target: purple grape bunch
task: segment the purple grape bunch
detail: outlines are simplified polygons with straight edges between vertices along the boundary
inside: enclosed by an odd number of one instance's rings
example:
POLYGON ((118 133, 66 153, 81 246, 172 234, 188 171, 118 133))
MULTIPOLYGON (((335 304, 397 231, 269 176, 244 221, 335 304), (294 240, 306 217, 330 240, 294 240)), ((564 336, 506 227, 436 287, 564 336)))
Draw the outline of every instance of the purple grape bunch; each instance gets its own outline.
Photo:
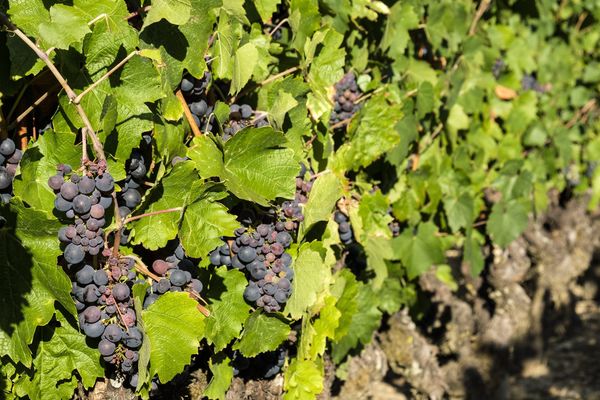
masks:
POLYGON ((93 340, 97 340, 97 347, 104 361, 118 368, 121 373, 130 374, 135 372, 139 355, 138 351, 143 341, 143 334, 137 323, 137 319, 132 294, 132 286, 136 279, 135 261, 130 258, 115 258, 109 257, 103 268, 95 270, 90 263, 86 262, 77 265, 77 269, 73 268, 75 280, 72 284, 72 293, 79 315, 80 326, 86 336, 93 340))
POLYGON ((202 282, 193 276, 197 269, 194 262, 186 256, 185 252, 181 244, 178 244, 173 253, 164 259, 156 259, 152 264, 152 269, 155 274, 161 278, 159 281, 154 281, 151 286, 147 290, 147 294, 144 301, 143 307, 146 308, 155 302, 162 295, 167 292, 180 292, 184 291, 190 293, 190 297, 197 299, 203 288, 202 282))
POLYGON ((299 223, 304 220, 302 205, 307 203, 309 194, 312 188, 314 179, 307 169, 305 165, 301 163, 301 169, 299 174, 296 178, 296 188, 295 195, 293 200, 285 201, 281 204, 281 209, 279 213, 279 219, 283 221, 286 225, 286 229, 290 231, 298 231, 299 223))
POLYGON ((253 379, 268 379, 272 378, 278 374, 284 366, 288 351, 287 346, 283 345, 275 350, 263 353, 251 358, 245 357, 238 351, 234 351, 232 361, 234 376, 241 376, 253 379))
POLYGON ((330 125, 335 125, 343 121, 349 120, 361 108, 357 101, 361 95, 361 92, 356 81, 355 75, 351 72, 349 72, 337 83, 335 84, 334 107, 330 117, 330 125))
POLYGON ((260 127, 268 125, 268 121, 264 117, 260 118, 254 118, 255 112, 250 105, 246 104, 230 104, 229 120, 225 124, 223 128, 223 140, 227 141, 242 129, 249 126, 260 127))
POLYGON ((263 308, 268 312, 280 311, 291 295, 294 273, 292 269, 292 257, 285 251, 293 241, 291 234, 286 229, 284 222, 278 221, 277 223, 263 224, 258 225, 255 229, 239 228, 234 232, 236 237, 214 250, 210 255, 210 260, 213 265, 218 266, 223 265, 245 271, 250 282, 244 292, 244 298, 250 303, 263 308))
POLYGON ((112 193, 114 189, 114 180, 110 174, 99 169, 95 171, 88 171, 81 175, 75 173, 69 165, 61 164, 57 167, 57 173, 48 179, 48 186, 54 190, 56 196, 54 203, 55 210, 73 222, 60 230, 58 236, 60 241, 64 246, 63 254, 66 262, 71 265, 80 264, 87 254, 94 256, 100 254, 104 246, 103 229, 106 224, 105 216, 106 212, 112 205, 112 193))
POLYGON ((16 147, 14 141, 8 138, 0 142, 0 203, 8 203, 12 197, 12 183, 15 176, 18 165, 22 157, 22 151, 16 147))

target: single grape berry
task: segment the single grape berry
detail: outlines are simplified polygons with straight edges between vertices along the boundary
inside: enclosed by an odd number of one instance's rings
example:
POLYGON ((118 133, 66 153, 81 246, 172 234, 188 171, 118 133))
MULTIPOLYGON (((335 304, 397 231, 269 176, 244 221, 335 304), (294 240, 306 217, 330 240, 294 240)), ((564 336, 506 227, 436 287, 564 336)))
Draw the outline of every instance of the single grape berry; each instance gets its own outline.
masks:
POLYGON ((0 145, 0 154, 4 155, 5 156, 10 156, 14 153, 16 148, 15 144, 11 139, 7 138, 8 139, 4 139, 0 145))
POLYGON ((105 329, 104 334, 103 332, 103 337, 109 341, 115 343, 119 342, 122 338, 123 332, 122 328, 120 327, 116 324, 109 324, 105 329))
POLYGON ((52 175, 48 180, 48 184, 50 188, 56 191, 60 190, 60 189, 64 182, 64 180, 63 176, 59 175, 52 175))
POLYGON ((109 356, 113 354, 116 348, 115 344, 108 340, 104 339, 103 339, 99 342, 98 347, 99 351, 102 356, 109 356))
POLYGON ((64 253, 65 260, 70 264, 76 264, 82 262, 85 256, 85 253, 81 245, 77 245, 73 243, 71 243, 66 246, 64 253))
POLYGON ((74 198, 72 202, 73 204, 73 209, 77 214, 81 215, 85 214, 89 212, 91 208, 91 200, 87 195, 79 194, 74 198))
POLYGON ((186 274, 182 271, 177 269, 173 270, 172 269, 169 279, 171 283, 172 284, 176 286, 180 287, 184 285, 188 282, 186 274))
POLYGON ((74 199, 79 193, 79 191, 77 185, 72 182, 68 181, 64 182, 60 189, 60 193, 61 195, 64 199, 69 201, 74 199))
POLYGON ((123 301, 129 298, 130 294, 130 290, 128 286, 127 285, 122 283, 115 284, 112 290, 112 294, 115 299, 119 301, 123 301))

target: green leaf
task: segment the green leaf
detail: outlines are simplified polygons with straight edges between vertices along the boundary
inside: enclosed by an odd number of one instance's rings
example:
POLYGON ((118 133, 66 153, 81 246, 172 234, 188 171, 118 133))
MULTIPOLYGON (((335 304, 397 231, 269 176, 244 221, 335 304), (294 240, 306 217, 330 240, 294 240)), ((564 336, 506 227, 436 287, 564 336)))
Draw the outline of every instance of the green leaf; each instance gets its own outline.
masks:
POLYGON ((295 188, 295 177, 298 172, 299 167, 292 150, 284 147, 285 138, 281 132, 275 132, 270 126, 260 128, 247 128, 239 132, 232 138, 225 143, 224 154, 224 163, 223 170, 220 175, 228 189, 239 198, 252 201, 264 206, 269 205, 268 201, 278 198, 292 198, 295 188))
POLYGON ((258 51, 256 47, 253 43, 249 42, 237 49, 234 60, 233 77, 230 92, 230 94, 238 94, 250 79, 258 61, 258 51))
POLYGON ((409 279, 413 279, 430 268, 433 264, 442 264, 445 260, 441 241, 436 235, 437 229, 434 224, 429 222, 419 224, 417 233, 413 235, 413 230, 409 228, 403 231, 401 235, 394 239, 395 243, 393 247, 397 255, 406 267, 409 279))
POLYGON ((189 297, 188 293, 167 292, 146 310, 142 314, 146 335, 150 342, 151 347, 150 362, 151 376, 157 374, 161 382, 167 382, 184 369, 191 361, 192 355, 197 354, 200 341, 203 338, 206 320, 197 308, 197 302, 189 297))
POLYGON ((284 400, 311 400, 316 398, 316 396, 322 392, 324 387, 324 372, 322 363, 310 360, 301 360, 296 358, 291 363, 285 372, 284 381, 284 388, 286 392, 283 397, 284 400))
POLYGON ((370 342, 373 333, 380 325, 382 314, 378 307, 379 299, 377 293, 373 291, 370 286, 346 278, 346 284, 342 293, 337 307, 342 314, 338 328, 335 335, 335 341, 332 347, 332 358, 336 364, 342 361, 349 351, 355 348, 360 344, 364 345, 370 342))
POLYGON ((179 232, 179 236, 188 256, 196 258, 202 258, 215 248, 222 244, 221 236, 232 236, 235 229, 239 227, 238 223, 235 216, 228 213, 226 207, 218 202, 212 202, 208 200, 200 200, 187 207, 179 232))
POLYGON ((417 115, 419 119, 423 118, 427 114, 434 110, 434 91, 433 87, 430 82, 426 81, 421 84, 417 93, 417 107, 418 113, 417 115))
POLYGON ((80 374, 84 388, 89 388, 95 384, 96 379, 104 376, 104 369, 100 363, 100 355, 97 349, 89 346, 86 341, 86 337, 70 324, 58 310, 57 317, 61 325, 54 329, 48 327, 41 330, 42 339, 37 347, 36 356, 33 362, 35 372, 32 379, 28 379, 24 385, 25 390, 30 398, 39 400, 63 398, 65 393, 70 398, 78 382, 70 379, 75 371, 80 374))
POLYGON ((400 104, 390 104, 385 93, 374 95, 359 113, 360 118, 353 136, 339 148, 331 162, 334 169, 340 171, 355 170, 361 167, 366 167, 400 142, 402 132, 398 130, 403 114, 400 104))
POLYGON ((39 35, 38 27, 42 24, 50 21, 50 14, 43 0, 9 0, 10 7, 8 11, 11 21, 27 34, 30 36, 35 37, 39 35))
POLYGON ((187 151, 187 155, 195 164, 200 174, 204 178, 217 177, 222 173, 223 163, 223 154, 214 141, 207 135, 203 135, 194 138, 190 146, 187 151))
POLYGON ((233 378, 234 372, 233 368, 230 363, 230 359, 222 353, 219 353, 211 357, 209 365, 212 374, 212 378, 203 395, 212 400, 217 399, 221 400, 226 398, 226 394, 231 384, 233 378))
POLYGON ((443 198, 444 205, 448 218, 448 222, 453 232, 458 232, 462 228, 467 227, 472 223, 474 216, 474 202, 472 197, 469 193, 465 192, 458 197, 451 197, 447 196, 443 198))
POLYGON ((331 110, 331 103, 328 90, 331 86, 342 78, 344 72, 343 69, 345 58, 345 51, 342 46, 343 36, 337 32, 331 29, 326 29, 315 33, 311 41, 306 43, 304 47, 305 55, 304 65, 309 69, 307 80, 312 90, 307 97, 307 105, 310 112, 314 119, 318 119, 327 112, 331 110), (319 46, 322 46, 318 53, 317 50, 319 46))
MULTIPOLYGON (((337 299, 332 296, 328 296, 324 302, 324 306, 319 313, 319 317, 312 326, 314 333, 310 338, 310 350, 307 358, 315 360, 326 352, 327 339, 333 339, 339 324, 341 313, 335 306, 337 299)), ((303 343, 305 339, 302 337, 303 343)), ((303 337, 305 334, 303 331, 303 337)))
POLYGON ((229 270, 225 267, 215 268, 215 273, 210 276, 207 295, 210 305, 211 316, 206 321, 206 337, 209 343, 213 343, 216 351, 224 349, 231 340, 239 336, 243 323, 247 319, 250 307, 245 301, 243 297, 243 293, 247 284, 247 280, 244 274, 237 270, 229 270))
POLYGON ((297 258, 294 260, 293 269, 295 273, 295 277, 293 281, 293 290, 285 308, 284 313, 289 315, 294 319, 299 319, 308 308, 314 305, 317 300, 317 295, 326 288, 331 278, 330 266, 325 263, 325 250, 320 242, 304 243, 299 249, 297 258))
POLYGON ((267 22, 271 17, 273 13, 277 10, 277 6, 281 3, 281 0, 255 0, 254 3, 261 18, 263 22, 267 22))
POLYGON ((147 26, 159 21, 164 18, 166 20, 175 25, 183 25, 189 20, 191 11, 191 0, 152 0, 152 4, 150 9, 144 20, 144 25, 142 29, 147 26))
POLYGON ((59 301, 65 309, 74 314, 76 313, 70 294, 71 288, 70 278, 57 266, 57 259, 61 252, 57 236, 61 224, 53 218, 49 219, 45 213, 29 208, 25 208, 22 203, 14 201, 10 206, 0 207, 0 215, 7 221, 0 231, 0 306, 3 311, 0 315, 0 356, 8 355, 14 361, 29 366, 31 362, 31 352, 28 346, 32 342, 36 327, 45 325, 51 320, 56 307, 54 302, 59 301))
POLYGON ((90 32, 87 22, 86 14, 74 7, 70 7, 65 5, 58 4, 51 7, 50 12, 51 22, 44 23, 39 26, 40 37, 51 46, 61 49, 67 49, 72 43, 76 43, 83 39, 86 34, 90 32))
POLYGON ((528 222, 527 208, 520 202, 516 200, 500 201, 493 206, 486 225, 487 232, 495 243, 502 247, 505 247, 518 237, 527 226, 528 222))
POLYGON ((291 329, 287 323, 273 316, 270 316, 259 311, 255 311, 248 319, 245 325, 241 338, 233 347, 234 350, 239 350, 246 357, 252 358, 261 353, 275 350, 282 343, 287 339, 291 329))
POLYGON ((337 201, 342 196, 342 185, 339 178, 331 172, 318 177, 313 183, 309 198, 304 208, 303 213, 304 214, 303 231, 307 231, 314 224, 321 221, 327 221, 330 217, 337 201))
MULTIPOLYGON (((191 163, 179 163, 173 169, 170 174, 163 179, 160 184, 151 189, 140 209, 141 212, 146 213, 184 206, 190 199, 193 194, 193 184, 197 179, 197 175, 191 163)), ((181 212, 170 212, 142 218, 132 223, 133 244, 142 244, 146 249, 155 250, 165 246, 169 240, 174 239, 177 235, 179 222, 181 218, 181 212), (155 228, 160 225, 160 229, 155 228)))

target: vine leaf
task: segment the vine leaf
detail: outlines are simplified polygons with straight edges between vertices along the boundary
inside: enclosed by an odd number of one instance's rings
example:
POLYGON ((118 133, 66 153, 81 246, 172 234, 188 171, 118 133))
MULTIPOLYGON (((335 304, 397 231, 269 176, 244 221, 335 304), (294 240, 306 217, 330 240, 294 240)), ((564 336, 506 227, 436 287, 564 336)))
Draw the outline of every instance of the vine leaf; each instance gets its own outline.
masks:
POLYGON ((226 399, 226 393, 232 381, 234 373, 233 368, 230 364, 230 359, 222 353, 218 353, 212 357, 209 362, 209 366, 213 376, 206 389, 203 393, 203 395, 210 399, 226 399))
POLYGON ((360 344, 365 345, 371 340, 372 334, 379 326, 381 321, 382 313, 378 308, 379 299, 377 293, 369 286, 357 281, 349 272, 340 279, 340 285, 337 290, 342 289, 336 306, 341 313, 340 322, 336 330, 335 339, 332 348, 332 357, 335 363, 341 362, 351 349, 355 348, 360 344))
POLYGON ((237 93, 243 88, 250 79, 258 62, 258 51, 255 45, 249 42, 240 47, 236 52, 234 61, 233 76, 230 93, 232 94, 237 93))
POLYGON ((0 356, 8 355, 16 362, 20 362, 26 366, 30 366, 32 360, 31 351, 28 347, 32 342, 36 328, 45 325, 51 320, 55 310, 55 301, 59 301, 63 307, 74 315, 76 312, 70 295, 71 283, 68 277, 57 266, 57 259, 60 254, 57 233, 61 226, 54 218, 50 219, 45 213, 29 208, 25 208, 23 204, 13 200, 10 207, 0 207, 0 215, 6 220, 6 224, 0 230, 0 306, 3 311, 0 315, 0 356))
POLYGON ((527 211, 526 207, 521 203, 516 200, 501 201, 493 205, 486 227, 487 232, 492 238, 495 243, 502 247, 505 247, 518 237, 527 226, 528 222, 527 211))
POLYGON ((304 358, 315 360, 324 354, 326 349, 328 339, 333 339, 341 317, 341 312, 336 307, 337 298, 330 295, 325 298, 323 307, 319 312, 319 316, 312 324, 307 318, 303 322, 303 333, 301 337, 301 341, 298 353, 304 358))
POLYGON ((269 206, 269 200, 273 200, 279 197, 286 198, 293 197, 295 186, 295 177, 299 169, 293 150, 284 147, 286 137, 280 132, 274 131, 272 127, 263 127, 259 128, 247 128, 242 130, 224 144, 224 151, 220 157, 218 147, 208 138, 197 138, 194 142, 194 146, 188 153, 194 162, 198 165, 201 175, 205 178, 218 175, 232 193, 242 199, 252 201, 264 206, 269 206))
POLYGON ((266 315, 260 311, 255 311, 248 319, 246 323, 240 340, 234 345, 233 350, 239 350, 246 357, 254 357, 261 353, 275 350, 284 341, 285 341, 290 333, 291 329, 287 323, 273 316, 266 315))
POLYGON ((82 384, 87 388, 93 386, 97 378, 104 376, 104 369, 100 363, 100 355, 97 349, 89 346, 86 342, 85 336, 72 326, 58 310, 56 316, 61 325, 55 329, 44 327, 41 331, 41 340, 37 348, 36 356, 33 362, 35 372, 32 379, 28 377, 21 381, 20 385, 30 398, 43 400, 47 399, 70 398, 77 385, 77 379, 72 375, 75 370, 81 376, 82 384))
POLYGON ((189 20, 191 11, 191 0, 153 0, 151 9, 149 11, 144 21, 144 27, 145 27, 159 21, 164 18, 166 20, 175 25, 183 25, 189 20))
POLYGON ((403 116, 402 107, 398 104, 389 104, 385 94, 376 94, 365 105, 358 115, 357 124, 351 126, 352 135, 350 140, 344 143, 336 153, 332 163, 333 168, 341 171, 352 170, 369 165, 390 149, 400 143, 402 132, 399 132, 399 124, 403 116), (353 130, 352 126, 357 126, 353 130))
POLYGON ((243 293, 247 284, 247 280, 244 274, 237 270, 229 270, 225 267, 215 268, 215 273, 210 275, 210 280, 207 286, 208 288, 207 297, 209 298, 211 315, 206 321, 206 337, 209 343, 213 343, 216 351, 224 349, 231 340, 239 336, 243 323, 247 319, 250 307, 245 301, 243 297, 243 293))
POLYGON ((314 398, 323 391, 324 372, 322 362, 317 362, 310 360, 303 360, 296 358, 291 363, 285 372, 284 381, 284 387, 286 391, 283 397, 284 400, 309 400, 314 398))
POLYGON ((303 212, 304 216, 303 231, 308 231, 313 224, 322 221, 327 221, 330 217, 337 201, 342 196, 342 185, 339 178, 331 172, 317 177, 313 184, 308 201, 305 206, 303 212))
POLYGON ((151 377, 156 373, 162 382, 166 382, 172 379, 176 374, 180 373, 191 360, 191 356, 197 353, 200 341, 203 336, 206 322, 204 317, 197 309, 197 302, 186 293, 167 292, 146 310, 142 314, 146 335, 150 342, 150 363, 151 377))
POLYGON ((445 262, 441 239, 435 235, 437 230, 434 224, 430 222, 426 222, 419 225, 416 235, 411 228, 406 229, 402 234, 393 240, 394 244, 392 247, 396 250, 396 255, 402 262, 406 266, 409 279, 413 279, 428 269, 435 264, 440 264, 445 262))
POLYGON ((221 236, 232 236, 234 231, 239 225, 234 215, 228 213, 227 208, 220 203, 202 199, 190 205, 186 209, 179 233, 179 236, 188 256, 196 258, 200 258, 204 257, 216 247, 222 244, 221 236))
POLYGON ((296 276, 293 281, 293 290, 285 308, 284 313, 289 315, 294 319, 299 319, 305 311, 316 303, 318 294, 326 288, 331 278, 331 274, 329 266, 325 264, 325 250, 320 242, 305 243, 300 249, 292 267, 296 276))
MULTIPOLYGON (((184 206, 192 194, 192 185, 197 179, 197 174, 193 167, 192 163, 180 163, 175 166, 171 173, 162 180, 160 184, 151 189, 144 202, 140 211, 146 213, 184 206)), ((148 249, 155 250, 165 246, 169 240, 174 239, 177 235, 179 221, 182 214, 174 212, 145 217, 131 223, 134 231, 133 244, 141 244, 148 249), (160 229, 156 229, 157 225, 160 229)))

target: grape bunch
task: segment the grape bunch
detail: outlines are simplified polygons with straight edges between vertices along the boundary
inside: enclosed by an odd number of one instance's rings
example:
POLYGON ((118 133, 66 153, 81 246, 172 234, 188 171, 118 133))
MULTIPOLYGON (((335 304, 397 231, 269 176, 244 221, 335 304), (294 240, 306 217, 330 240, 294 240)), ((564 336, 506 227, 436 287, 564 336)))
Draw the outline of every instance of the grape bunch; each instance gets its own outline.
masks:
POLYGON ((141 203, 142 193, 144 185, 144 181, 147 171, 147 162, 144 156, 145 148, 151 143, 152 139, 150 135, 145 135, 139 148, 133 149, 130 157, 125 163, 127 175, 124 183, 122 186, 123 188, 118 197, 118 203, 123 209, 122 211, 127 215, 141 203))
POLYGON ((114 258, 110 257, 104 268, 94 269, 89 263, 84 262, 70 268, 74 275, 75 280, 72 285, 72 292, 79 315, 80 326, 87 337, 93 340, 97 340, 97 347, 104 361, 117 367, 121 373, 130 374, 134 372, 139 355, 138 351, 143 341, 143 335, 137 324, 137 317, 132 296, 132 285, 136 278, 135 261, 130 258, 114 258))
POLYGON ((242 376, 251 379, 268 379, 273 377, 279 373, 284 365, 288 352, 287 347, 283 345, 273 351, 263 353, 251 358, 244 357, 239 351, 235 351, 233 355, 232 362, 234 376, 242 376))
POLYGON ((179 243, 173 254, 165 258, 165 260, 157 259, 152 263, 152 271, 162 279, 154 282, 147 290, 147 295, 144 301, 143 307, 146 308, 155 302, 163 294, 169 291, 174 292, 188 291, 192 298, 197 298, 203 289, 203 285, 201 281, 192 276, 196 269, 194 264, 190 259, 186 257, 183 247, 179 243))
POLYGON ((538 93, 545 93, 546 89, 546 88, 537 81, 536 77, 532 74, 525 74, 521 80, 521 86, 523 90, 532 90, 538 93))
POLYGON ((284 201, 281 205, 281 209, 279 219, 285 221, 285 223, 291 232, 291 230, 297 231, 299 223, 304 220, 302 205, 307 203, 309 194, 312 188, 314 179, 312 175, 307 178, 307 169, 305 165, 301 163, 301 170, 299 174, 296 178, 296 190, 294 200, 288 201, 284 201))
POLYGON ((356 82, 355 76, 352 72, 348 72, 338 83, 335 84, 334 107, 330 117, 330 124, 335 125, 343 121, 349 120, 360 108, 360 104, 356 103, 361 94, 361 92, 356 82))
POLYGON ((16 147, 15 143, 9 138, 7 138, 0 142, 0 203, 8 203, 12 197, 12 183, 19 163, 22 157, 22 151, 16 147))
POLYGON ((248 302, 264 308, 268 312, 275 312, 280 310, 291 294, 291 285, 294 275, 291 256, 285 252, 292 242, 292 237, 283 221, 279 221, 275 223, 257 225, 256 229, 238 228, 235 232, 235 238, 229 241, 213 251, 210 255, 210 260, 213 265, 218 266, 223 265, 246 271, 249 283, 244 292, 244 297, 248 302))
POLYGON ((104 246, 103 229, 106 223, 105 216, 106 211, 112 204, 112 193, 114 189, 114 181, 111 175, 100 168, 88 171, 82 175, 72 172, 70 165, 60 164, 57 169, 57 174, 50 177, 47 184, 53 189, 56 195, 54 203, 55 210, 63 214, 69 219, 74 219, 73 223, 61 229, 58 235, 61 242, 65 246, 63 254, 66 262, 70 264, 80 264, 84 259, 86 254, 98 255, 104 246))
POLYGON ((184 77, 180 85, 181 90, 185 98, 192 115, 194 121, 201 131, 212 131, 212 126, 209 121, 208 118, 213 111, 213 106, 209 105, 206 93, 208 87, 211 81, 212 76, 210 71, 206 71, 201 79, 194 78, 190 75, 184 77))
POLYGON ((338 232, 341 240, 344 245, 348 245, 354 242, 354 236, 352 228, 348 216, 340 211, 336 211, 334 215, 334 219, 337 224, 338 222, 338 232))
POLYGON ((233 104, 230 105, 229 120, 225 124, 223 128, 223 140, 227 141, 242 129, 249 126, 260 127, 268 125, 268 123, 265 118, 256 119, 252 118, 255 113, 251 106, 247 104, 233 104))
POLYGON ((501 76, 502 72, 506 69, 506 63, 501 59, 497 59, 492 66, 492 72, 493 76, 497 79, 501 76))

